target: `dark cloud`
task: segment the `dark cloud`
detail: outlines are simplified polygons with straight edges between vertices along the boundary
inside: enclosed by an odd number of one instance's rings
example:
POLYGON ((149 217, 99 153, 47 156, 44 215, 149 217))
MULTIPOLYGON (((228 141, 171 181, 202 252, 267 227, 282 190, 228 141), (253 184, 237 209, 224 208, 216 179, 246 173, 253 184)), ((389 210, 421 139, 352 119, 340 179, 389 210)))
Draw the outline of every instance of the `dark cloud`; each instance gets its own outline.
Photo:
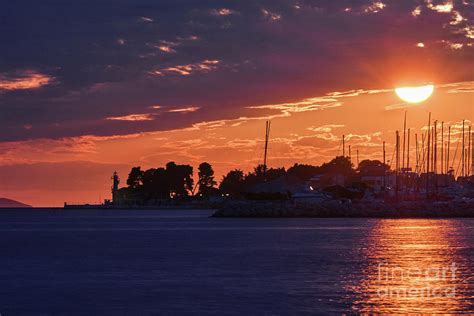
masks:
POLYGON ((112 1, 30 1, 5 2, 0 13, 0 74, 5 75, 27 71, 53 80, 33 89, 16 89, 0 92, 0 141, 43 137, 50 138, 81 135, 113 135, 184 127, 196 122, 238 117, 244 107, 308 97, 319 93, 356 88, 384 88, 414 78, 444 82, 473 80, 474 47, 470 46, 473 34, 473 5, 465 1, 331 0, 199 1, 116 0, 112 1), (126 117, 130 115, 148 115, 148 120, 106 120, 111 117, 126 117), (193 108, 200 110, 184 115, 169 112, 170 108, 193 108), (150 106, 162 105, 162 110, 150 114, 150 106), (448 12, 438 4, 453 3, 448 12), (425 48, 416 47, 418 42, 424 42, 425 48))

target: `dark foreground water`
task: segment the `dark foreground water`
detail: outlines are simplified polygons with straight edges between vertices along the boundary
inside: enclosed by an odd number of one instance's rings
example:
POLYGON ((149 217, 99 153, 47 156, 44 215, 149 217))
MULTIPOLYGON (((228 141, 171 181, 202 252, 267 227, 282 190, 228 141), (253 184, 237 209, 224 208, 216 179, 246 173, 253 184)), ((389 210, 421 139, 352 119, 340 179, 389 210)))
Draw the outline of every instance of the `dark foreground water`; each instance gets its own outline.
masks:
POLYGON ((209 211, 4 211, 0 213, 0 315, 45 314, 108 314, 112 315, 183 314, 281 314, 363 312, 470 312, 474 304, 474 219, 414 220, 366 219, 208 219, 209 211))

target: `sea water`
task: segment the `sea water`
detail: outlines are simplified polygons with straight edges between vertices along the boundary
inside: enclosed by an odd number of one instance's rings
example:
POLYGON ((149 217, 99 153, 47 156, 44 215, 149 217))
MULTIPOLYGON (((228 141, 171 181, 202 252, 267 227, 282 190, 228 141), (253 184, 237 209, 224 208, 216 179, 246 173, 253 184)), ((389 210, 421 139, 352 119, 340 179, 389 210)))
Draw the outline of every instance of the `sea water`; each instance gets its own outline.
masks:
POLYGON ((185 210, 128 211, 94 210, 32 210, 0 210, 0 315, 123 314, 139 315, 156 314, 278 314, 388 312, 450 313, 470 311, 473 307, 474 283, 472 274, 474 266, 474 219, 238 219, 210 218, 211 211, 185 210))

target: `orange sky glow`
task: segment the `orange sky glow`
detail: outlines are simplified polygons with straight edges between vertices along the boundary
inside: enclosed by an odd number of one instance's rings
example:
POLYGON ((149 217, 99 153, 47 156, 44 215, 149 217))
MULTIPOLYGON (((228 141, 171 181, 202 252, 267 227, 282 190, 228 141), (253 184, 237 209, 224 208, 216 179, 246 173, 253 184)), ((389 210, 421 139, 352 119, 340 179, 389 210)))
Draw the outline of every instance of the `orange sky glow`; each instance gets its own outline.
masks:
POLYGON ((342 154, 341 138, 344 134, 355 163, 357 150, 360 159, 382 159, 382 141, 387 143, 387 159, 391 161, 396 130, 402 130, 405 112, 413 135, 411 153, 414 157, 414 135, 421 135, 429 116, 452 127, 451 149, 454 158, 463 119, 467 128, 474 120, 474 2, 462 0, 342 0, 334 1, 294 0, 232 1, 218 6, 212 1, 173 1, 125 0, 114 6, 71 1, 66 5, 48 1, 9 1, 1 20, 0 85, 0 196, 39 206, 61 206, 65 203, 97 203, 110 198, 111 175, 117 170, 124 186, 131 167, 157 168, 171 161, 196 167, 205 160, 214 167, 218 182, 228 170, 238 168, 248 172, 262 162, 266 119, 271 121, 269 167, 289 167, 295 163, 320 164, 342 154), (428 86, 422 95, 415 91, 395 88, 428 86))
MULTIPOLYGON (((0 145, 8 148, 7 153, 2 155, 0 171, 7 175, 2 182, 2 193, 6 196, 39 206, 61 206, 65 201, 79 203, 97 203, 101 199, 110 197, 110 176, 117 169, 124 184, 130 167, 139 165, 143 168, 162 166, 167 162, 188 163, 196 167, 201 162, 206 161, 214 165, 217 180, 230 169, 237 168, 249 171, 263 160, 263 149, 265 120, 272 119, 272 126, 269 153, 269 167, 290 166, 294 163, 320 164, 341 153, 341 137, 345 133, 347 145, 351 145, 353 158, 358 149, 360 159, 382 159, 382 140, 387 142, 387 160, 391 157, 395 130, 402 129, 404 112, 408 114, 408 127, 412 129, 412 133, 421 133, 421 129, 427 124, 428 112, 432 112, 432 118, 453 127, 452 148, 458 142, 460 122, 466 118, 468 125, 474 119, 474 82, 461 82, 450 84, 438 85, 431 98, 420 104, 410 104, 399 100, 392 89, 362 90, 339 92, 276 104, 249 106, 248 113, 244 116, 228 119, 199 122, 185 128, 167 131, 140 133, 118 136, 86 136, 49 140, 24 141, 0 145)), ((414 145, 411 150, 414 156, 414 145)))

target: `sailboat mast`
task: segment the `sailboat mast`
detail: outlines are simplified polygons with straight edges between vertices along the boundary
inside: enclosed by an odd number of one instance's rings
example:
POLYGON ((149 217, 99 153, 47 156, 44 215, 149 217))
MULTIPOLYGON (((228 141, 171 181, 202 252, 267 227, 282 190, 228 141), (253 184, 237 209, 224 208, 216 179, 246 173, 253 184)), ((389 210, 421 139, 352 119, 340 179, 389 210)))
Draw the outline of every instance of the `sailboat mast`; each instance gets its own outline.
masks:
POLYGON ((432 127, 431 136, 431 172, 435 173, 434 156, 434 141, 435 137, 434 132, 434 126, 432 127))
POLYGON ((264 157, 264 163, 263 167, 264 169, 264 173, 266 173, 267 169, 267 159, 268 145, 270 130, 270 121, 266 121, 266 129, 265 140, 264 157))
POLYGON ((474 131, 472 131, 471 134, 471 175, 474 176, 474 131))
POLYGON ((357 148, 356 153, 357 165, 357 169, 359 166, 359 151, 357 148))
MULTIPOLYGON (((386 162, 386 154, 385 145, 385 141, 383 141, 383 163, 385 168, 386 162)), ((384 172, 383 181, 383 187, 385 191, 386 185, 386 171, 384 172)))
POLYGON ((426 179, 426 191, 427 197, 429 194, 429 183, 430 165, 430 141, 431 123, 431 112, 429 113, 428 128, 427 132, 428 130, 427 148, 427 158, 426 179))
POLYGON ((398 202, 398 190, 399 192, 398 178, 400 163, 400 139, 399 132, 397 129, 396 134, 396 161, 395 180, 395 192, 397 200, 398 202))
POLYGON ((386 154, 385 145, 385 141, 383 141, 383 163, 385 166, 386 162, 386 154))
POLYGON ((419 134, 415 133, 415 143, 416 145, 415 152, 416 150, 415 155, 416 163, 415 170, 418 174, 419 172, 419 150, 418 135, 419 134))
POLYGON ((426 135, 424 134, 422 134, 421 146, 420 155, 420 159, 422 164, 421 167, 422 172, 420 173, 424 173, 426 172, 426 168, 425 149, 425 139, 426 135))
POLYGON ((342 140, 343 153, 343 157, 345 157, 345 135, 343 135, 342 140))
POLYGON ((444 174, 444 140, 444 121, 442 121, 441 126, 441 162, 440 166, 441 170, 441 174, 444 174))
POLYGON ((468 129, 468 143, 467 160, 467 170, 466 175, 469 176, 470 176, 472 171, 471 168, 471 126, 469 126, 468 129))
POLYGON ((437 126, 438 122, 439 121, 435 120, 434 125, 433 144, 434 144, 433 151, 433 159, 434 173, 437 174, 437 166, 438 168, 437 159, 437 151, 438 153, 437 147, 438 141, 437 130, 437 126))
MULTIPOLYGON (((431 113, 430 111, 429 116, 427 134, 428 135, 427 144, 427 163, 426 172, 429 173, 430 171, 430 141, 431 123, 431 113)), ((428 186, 428 183, 427 184, 428 186)))
POLYGON ((450 169, 449 162, 450 158, 450 154, 451 132, 451 126, 449 126, 448 131, 448 140, 447 144, 446 161, 446 169, 449 174, 450 169))
POLYGON ((462 165, 461 172, 461 176, 464 177, 465 175, 465 120, 463 120, 462 123, 462 149, 461 160, 462 158, 461 165, 462 165))
POLYGON ((407 171, 410 167, 410 128, 408 128, 407 143, 407 163, 406 165, 407 171))
POLYGON ((403 142, 402 147, 403 145, 402 154, 402 173, 405 166, 405 148, 406 130, 407 112, 406 110, 405 113, 404 120, 403 137, 403 142))
POLYGON ((399 167, 400 167, 399 163, 400 157, 400 146, 399 141, 400 139, 399 135, 399 131, 396 131, 396 161, 395 165, 396 173, 400 172, 399 171, 399 167))

